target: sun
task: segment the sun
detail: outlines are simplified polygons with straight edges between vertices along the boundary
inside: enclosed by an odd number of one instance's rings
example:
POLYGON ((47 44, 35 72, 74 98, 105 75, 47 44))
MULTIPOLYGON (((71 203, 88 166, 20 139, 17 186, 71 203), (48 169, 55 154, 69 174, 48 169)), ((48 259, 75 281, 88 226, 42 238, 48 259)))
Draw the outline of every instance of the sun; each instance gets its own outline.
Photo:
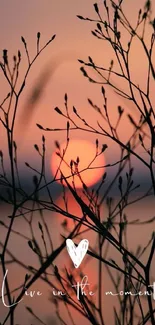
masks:
POLYGON ((85 140, 78 139, 74 139, 69 141, 66 151, 65 150, 63 161, 61 157, 66 147, 66 142, 61 144, 60 145, 60 150, 57 144, 57 149, 53 153, 51 159, 51 169, 54 176, 56 175, 56 179, 60 179, 62 173, 67 179, 70 184, 73 185, 73 181, 76 188, 82 188, 84 183, 87 187, 91 186, 99 181, 102 176, 104 172, 104 167, 105 163, 104 154, 102 153, 96 157, 95 161, 94 159, 96 154, 96 145, 89 141, 85 140), (60 165, 60 170, 59 168, 60 165))

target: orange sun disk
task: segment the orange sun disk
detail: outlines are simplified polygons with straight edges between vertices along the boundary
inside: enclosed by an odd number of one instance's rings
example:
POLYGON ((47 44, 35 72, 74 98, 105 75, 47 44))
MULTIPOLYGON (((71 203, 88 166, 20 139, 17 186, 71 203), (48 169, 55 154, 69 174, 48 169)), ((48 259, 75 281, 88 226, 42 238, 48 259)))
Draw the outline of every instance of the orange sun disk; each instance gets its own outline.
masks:
POLYGON ((82 180, 87 187, 91 186, 99 181, 102 176, 104 172, 104 168, 105 162, 103 153, 96 157, 94 161, 93 160, 96 154, 96 146, 92 143, 86 140, 76 139, 69 141, 67 149, 65 152, 63 160, 56 153, 61 152, 61 156, 66 147, 66 143, 62 143, 60 146, 60 152, 58 149, 52 154, 51 163, 51 167, 54 177, 57 171, 56 179, 60 179, 61 174, 60 170, 64 176, 67 177, 68 182, 72 185, 73 180, 76 188, 82 188, 83 186, 82 180), (77 172, 77 167, 79 174, 72 176, 71 168, 71 161, 73 161, 72 165, 72 169, 73 173, 77 172), (79 159, 78 168, 76 163, 79 159), (88 170, 89 164, 91 166, 88 170), (59 165, 60 169, 58 171, 59 165), (90 164, 93 161, 91 165, 90 164))

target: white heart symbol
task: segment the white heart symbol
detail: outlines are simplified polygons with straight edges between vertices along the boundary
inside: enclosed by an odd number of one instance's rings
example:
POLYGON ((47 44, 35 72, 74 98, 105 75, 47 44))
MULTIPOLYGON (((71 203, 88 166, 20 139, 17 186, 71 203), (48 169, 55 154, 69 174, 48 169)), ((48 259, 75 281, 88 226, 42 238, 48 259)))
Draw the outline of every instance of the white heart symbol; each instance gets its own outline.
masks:
POLYGON ((80 265, 83 259, 87 252, 89 244, 89 241, 86 239, 81 240, 81 241, 77 247, 75 246, 73 241, 71 239, 67 239, 66 241, 66 245, 68 253, 74 264, 75 268, 78 268, 80 265))

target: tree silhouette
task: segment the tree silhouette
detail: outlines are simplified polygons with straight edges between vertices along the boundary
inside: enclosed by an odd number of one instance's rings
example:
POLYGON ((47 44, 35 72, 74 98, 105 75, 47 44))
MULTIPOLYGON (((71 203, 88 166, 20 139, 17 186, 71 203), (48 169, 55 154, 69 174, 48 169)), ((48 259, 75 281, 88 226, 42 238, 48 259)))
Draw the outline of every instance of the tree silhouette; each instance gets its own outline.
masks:
MULTIPOLYGON (((150 0, 146 2, 144 9, 140 9, 135 26, 131 26, 123 8, 125 1, 110 1, 104 1, 101 5, 94 3, 95 19, 76 16, 81 20, 93 24, 92 34, 101 41, 107 42, 112 48, 114 57, 110 61, 109 67, 97 65, 89 55, 87 63, 80 59, 81 71, 88 82, 100 85, 103 104, 101 108, 88 97, 89 104, 97 113, 97 129, 81 116, 76 107, 70 109, 68 95, 64 95, 64 110, 56 107, 55 110, 64 120, 65 125, 62 131, 59 127, 54 129, 37 124, 43 135, 41 145, 33 144, 41 163, 40 171, 26 162, 27 169, 33 171, 33 191, 27 192, 22 186, 18 163, 17 151, 17 145, 14 139, 14 131, 19 99, 24 90, 28 74, 34 62, 41 53, 54 39, 55 35, 40 50, 40 33, 37 34, 37 43, 36 56, 31 60, 26 40, 22 37, 24 47, 28 63, 28 68, 20 86, 17 84, 21 59, 20 51, 13 59, 13 67, 11 71, 7 50, 3 50, 1 69, 10 88, 10 92, 1 104, 1 122, 6 132, 8 141, 7 146, 10 164, 11 178, 7 176, 3 158, 3 151, 0 152, 1 164, 0 183, 2 188, 0 200, 13 210, 9 217, 10 223, 1 221, 1 227, 7 230, 4 242, 0 241, 1 247, 1 267, 4 278, 7 271, 9 263, 17 264, 19 268, 24 268, 26 273, 21 286, 12 291, 7 277, 5 279, 5 293, 10 307, 5 319, 0 322, 4 325, 8 320, 11 325, 15 324, 15 310, 21 307, 19 303, 28 289, 39 279, 48 285, 51 292, 51 302, 55 307, 56 320, 48 320, 52 324, 58 320, 60 324, 76 324, 73 314, 74 309, 89 324, 106 324, 104 317, 103 288, 105 270, 116 292, 124 292, 117 295, 118 305, 113 307, 113 323, 118 325, 137 324, 155 324, 153 301, 152 275, 155 244, 154 232, 150 234, 147 245, 137 247, 132 252, 128 244, 128 230, 132 224, 141 227, 154 222, 154 217, 147 216, 145 220, 131 220, 130 216, 126 214, 126 209, 138 202, 155 196, 154 153, 154 114, 152 93, 150 89, 154 83, 155 71, 153 58, 154 52, 155 22, 152 18, 152 8, 150 0), (109 143, 114 143, 120 154, 120 160, 105 165, 106 170, 101 180, 94 188, 87 187, 82 178, 83 170, 80 169, 80 159, 70 159, 70 175, 64 175, 61 169, 61 164, 65 159, 65 154, 68 148, 73 130, 92 133, 95 138, 96 150, 93 161, 88 164, 87 169, 93 168, 92 164, 99 155, 110 149, 109 143), (77 244, 88 231, 96 235, 96 244, 94 248, 90 246, 87 252, 92 264, 98 262, 98 267, 96 283, 97 287, 95 293, 98 299, 80 294, 80 298, 77 302, 76 292, 77 274, 74 275, 74 267, 59 268, 57 260, 66 246, 66 238, 74 239, 77 244), (61 161, 58 169, 52 180, 48 181, 46 173, 46 132, 66 132, 66 147, 62 153, 60 144, 56 141, 56 152, 61 161), (135 40, 140 44, 146 58, 147 74, 145 78, 145 88, 141 87, 135 80, 130 62, 131 51, 135 40), (39 267, 28 266, 16 258, 16 254, 7 247, 12 233, 28 242, 27 248, 36 256, 39 263, 39 267), (48 211, 60 214, 65 218, 62 225, 61 243, 56 249, 53 244, 53 236, 49 230, 45 215, 48 211), (129 114, 124 107, 117 106, 117 118, 115 122, 111 123, 111 113, 108 106, 107 87, 111 87, 116 94, 133 107, 133 113, 129 114), (150 176, 149 184, 144 193, 139 192, 140 184, 136 184, 134 178, 138 167, 133 164, 133 157, 145 167, 150 176), (123 122, 123 116, 127 116, 129 125, 132 126, 132 132, 126 143, 122 140, 120 132, 123 122), (64 207, 59 206, 53 195, 52 187, 58 180, 61 184, 64 207), (14 227, 15 219, 20 217, 29 229, 29 236, 18 232, 14 227), (72 213, 69 208, 67 197, 69 192, 80 209, 80 215, 72 213), (39 216, 38 228, 40 233, 40 241, 35 232, 33 222, 36 212, 39 216), (75 176, 81 180, 82 194, 76 189, 74 181, 75 176), (108 184, 107 179, 110 172, 115 166, 115 174, 112 180, 108 184), (66 293, 56 297, 52 295, 52 289, 66 293), (61 309, 63 303, 68 314, 68 318, 62 314, 61 309), (151 27, 150 39, 146 41, 146 30, 151 27), (112 196, 113 187, 117 188, 117 197, 112 196), (19 290, 16 300, 12 298, 13 292, 19 290), (138 292, 146 292, 147 306, 144 297, 138 292), (107 206, 104 217, 102 213, 103 205, 107 206), (69 218, 73 220, 72 227, 68 223, 69 218), (111 259, 111 249, 116 253, 111 259), (71 176, 73 180, 72 185, 68 181, 71 176), (104 140, 101 145, 98 136, 104 140), (147 252, 147 262, 143 257, 147 252), (122 38, 125 32, 126 41, 122 38), (141 148, 145 154, 141 154, 141 148), (122 87, 119 86, 120 79, 122 87)), ((40 95, 48 74, 43 76, 39 83, 32 93, 30 100, 32 107, 40 95)), ((45 323, 32 308, 27 306, 27 310, 36 322, 45 323)), ((81 281, 85 275, 82 265, 78 274, 81 281)))

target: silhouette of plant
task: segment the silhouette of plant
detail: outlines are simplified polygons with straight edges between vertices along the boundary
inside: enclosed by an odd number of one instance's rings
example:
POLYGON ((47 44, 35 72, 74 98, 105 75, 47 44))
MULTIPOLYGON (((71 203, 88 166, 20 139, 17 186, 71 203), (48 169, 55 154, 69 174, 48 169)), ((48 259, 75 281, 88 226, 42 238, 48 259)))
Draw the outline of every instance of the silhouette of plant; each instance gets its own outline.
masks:
MULTIPOLYGON (((88 324, 105 324, 104 315, 103 293, 104 273, 106 271, 116 292, 124 292, 117 295, 118 308, 114 307, 114 324, 121 325, 134 324, 143 325, 148 323, 155 324, 153 301, 152 275, 155 244, 155 237, 153 232, 144 247, 136 247, 134 252, 129 249, 127 232, 131 225, 142 227, 154 222, 154 217, 148 217, 145 221, 133 220, 125 213, 128 207, 155 195, 154 154, 154 112, 151 88, 154 83, 155 75, 155 70, 153 58, 155 33, 155 23, 152 19, 152 8, 150 0, 146 2, 144 10, 140 9, 135 26, 132 26, 125 13, 123 7, 125 0, 115 2, 111 0, 101 3, 102 11, 98 4, 94 3, 95 19, 78 16, 80 20, 87 21, 95 25, 92 34, 101 41, 107 42, 112 48, 114 55, 108 67, 97 65, 89 55, 88 62, 79 59, 84 77, 101 88, 103 107, 93 103, 92 99, 87 98, 91 108, 95 110, 99 117, 96 128, 80 114, 75 106, 70 110, 67 93, 64 98, 64 110, 56 107, 55 110, 65 121, 64 129, 45 127, 37 123, 38 128, 43 132, 41 145, 33 144, 41 163, 40 171, 31 164, 26 162, 27 168, 35 173, 33 177, 33 192, 27 192, 22 185, 18 164, 17 145, 14 139, 14 130, 19 99, 25 87, 28 74, 33 64, 42 51, 54 40, 55 34, 40 50, 40 33, 37 34, 37 55, 31 60, 27 44, 22 36, 22 40, 27 58, 28 66, 26 73, 20 86, 18 85, 19 69, 21 61, 20 51, 13 59, 14 66, 11 72, 7 50, 3 50, 3 60, 0 64, 2 72, 10 87, 10 91, 0 106, 2 115, 1 122, 7 134, 11 177, 9 178, 5 169, 2 150, 0 154, 1 162, 0 185, 7 190, 1 193, 0 200, 13 209, 9 217, 10 223, 1 221, 1 226, 7 230, 4 242, 0 241, 2 250, 1 257, 1 266, 5 283, 6 296, 10 307, 5 319, 0 322, 4 325, 9 320, 11 325, 15 324, 15 311, 25 293, 39 278, 47 284, 51 292, 51 301, 55 307, 56 321, 52 319, 51 324, 58 321, 62 324, 76 324, 72 311, 76 310, 88 324), (81 177, 84 170, 80 170, 80 157, 75 160, 71 159, 69 175, 64 175, 61 168, 62 162, 68 163, 65 159, 65 154, 68 148, 73 130, 92 133, 95 137, 96 149, 93 159, 85 169, 93 169, 92 164, 98 156, 109 150, 112 142, 120 153, 120 159, 107 164, 101 181, 93 188, 88 188, 81 177), (75 286, 77 282, 73 267, 68 267, 61 269, 56 265, 58 257, 65 247, 67 238, 82 239, 88 231, 96 234, 96 247, 89 247, 88 254, 92 263, 98 262, 98 277, 96 281, 97 287, 95 293, 98 298, 97 301, 88 295, 84 295, 80 291, 80 299, 77 300, 75 286), (52 180, 47 180, 46 169, 46 132, 62 132, 66 132, 66 147, 62 153, 60 144, 56 141, 56 151, 60 161, 58 169, 52 180), (135 40, 140 43, 147 61, 147 73, 145 87, 140 87, 133 75, 130 62, 131 51, 135 40), (20 261, 8 246, 11 234, 21 237, 28 243, 28 247, 38 259, 39 267, 29 266, 20 261), (48 211, 65 216, 62 226, 61 244, 55 249, 51 232, 49 231, 45 216, 48 211), (117 112, 118 116, 115 122, 111 123, 111 113, 109 108, 106 87, 110 87, 120 96, 133 107, 133 114, 126 113, 126 109, 118 105, 117 112), (25 269, 26 274, 20 287, 11 291, 7 276, 8 263, 13 263, 25 269), (139 190, 140 184, 135 183, 134 176, 137 171, 133 161, 133 157, 146 168, 150 176, 150 182, 143 194, 139 190), (127 116, 128 122, 132 127, 131 135, 127 141, 122 140, 120 129, 123 124, 123 116, 127 116), (53 184, 59 180, 61 185, 64 208, 57 204, 53 194, 53 184), (13 226, 16 218, 22 218, 24 223, 29 227, 29 237, 16 231, 13 226), (67 197, 69 191, 80 208, 80 215, 72 214, 69 208, 67 197), (39 241, 36 235, 33 223, 36 212, 39 216, 38 228, 41 236, 39 241), (80 195, 74 181, 74 177, 79 177, 83 191, 80 195), (149 25, 152 29, 149 46, 146 41, 146 31, 149 25), (61 312, 61 303, 63 303, 68 314, 68 321, 61 312), (115 166, 115 174, 113 179, 107 182, 108 175, 115 166), (145 291, 147 300, 147 311, 144 307, 145 300, 142 294, 136 294, 145 291), (64 292, 64 295, 54 296, 52 290, 64 292), (12 293, 18 290, 19 294, 16 299, 12 299, 12 293), (112 189, 117 186, 117 196, 112 195, 112 189), (107 207, 103 218, 102 213, 103 205, 107 207), (69 218, 73 220, 72 226, 67 225, 69 218), (111 259, 111 247, 116 255, 111 259), (141 154, 139 148, 142 148, 146 155, 141 154), (122 34, 128 35, 125 42, 122 34), (147 263, 143 257, 147 252, 147 263), (103 141, 101 146, 98 137, 103 141), (104 17, 101 15, 104 8, 104 17), (121 88, 118 84, 121 79, 121 88), (73 180, 71 185, 69 178, 73 180)), ((34 89, 31 99, 32 107, 39 98, 44 84, 40 82, 39 87, 34 89)), ((27 310, 37 323, 46 324, 28 305, 27 310)), ((85 275, 81 265, 79 275, 81 282, 85 275)))

